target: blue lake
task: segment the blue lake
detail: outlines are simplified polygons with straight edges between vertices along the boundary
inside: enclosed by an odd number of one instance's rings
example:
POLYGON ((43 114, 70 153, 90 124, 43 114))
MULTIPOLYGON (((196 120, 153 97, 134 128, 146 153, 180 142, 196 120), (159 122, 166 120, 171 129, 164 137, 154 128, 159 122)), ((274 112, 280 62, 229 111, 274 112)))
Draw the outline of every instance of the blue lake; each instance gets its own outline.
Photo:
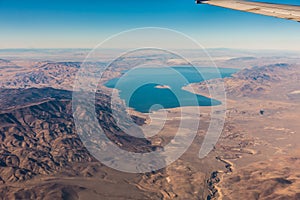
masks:
POLYGON ((201 81, 223 77, 229 77, 238 71, 236 69, 226 68, 220 68, 219 72, 214 68, 198 68, 182 66, 173 66, 175 67, 155 68, 138 68, 127 71, 126 70, 120 78, 112 79, 105 83, 105 86, 111 88, 115 88, 119 90, 119 94, 121 99, 125 100, 127 106, 130 107, 139 112, 146 113, 164 108, 173 108, 185 106, 212 106, 221 104, 221 102, 217 100, 208 98, 200 95, 196 95, 181 88, 192 83, 203 82, 201 81))

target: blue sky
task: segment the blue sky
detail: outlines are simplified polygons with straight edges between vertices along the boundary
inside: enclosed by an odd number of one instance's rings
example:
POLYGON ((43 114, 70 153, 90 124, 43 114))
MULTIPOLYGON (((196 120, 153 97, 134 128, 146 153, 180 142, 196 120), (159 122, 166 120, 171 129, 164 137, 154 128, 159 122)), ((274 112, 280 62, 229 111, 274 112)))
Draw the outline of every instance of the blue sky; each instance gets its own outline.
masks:
MULTIPOLYGON (((180 31, 192 37, 208 48, 232 48, 255 49, 279 49, 300 50, 300 23, 291 21, 262 16, 205 5, 196 5, 193 0, 107 0, 100 0, 96 1, 88 0, 83 1, 75 0, 69 0, 65 1, 61 0, 29 0, 25 1, 9 0, 0 0, 0 48, 92 48, 106 38, 121 31, 134 28, 145 27, 161 27, 173 29, 180 31)), ((265 0, 269 2, 300 4, 300 1, 294 0, 265 0)))

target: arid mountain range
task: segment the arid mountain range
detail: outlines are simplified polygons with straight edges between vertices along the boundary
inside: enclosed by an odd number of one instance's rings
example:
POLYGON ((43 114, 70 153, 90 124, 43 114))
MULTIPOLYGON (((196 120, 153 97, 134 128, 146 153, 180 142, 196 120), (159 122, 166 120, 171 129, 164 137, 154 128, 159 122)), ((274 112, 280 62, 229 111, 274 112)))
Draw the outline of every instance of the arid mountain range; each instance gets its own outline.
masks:
MULTIPOLYGON (((300 199, 300 170, 299 133, 300 65, 283 62, 242 69, 231 77, 224 79, 227 96, 227 117, 221 137, 213 151, 204 159, 198 159, 198 153, 210 121, 210 107, 201 108, 201 126, 191 147, 179 160, 159 171, 143 174, 130 174, 116 171, 100 163, 87 151, 76 132, 72 111, 72 86, 75 75, 81 64, 77 62, 29 62, 25 64, 1 59, 0 98, 0 199, 225 199, 300 199)), ((115 121, 111 116, 110 99, 106 92, 100 90, 96 97, 96 109, 101 126, 105 128, 106 135, 115 143, 130 151, 151 151, 158 146, 162 146, 173 137, 173 133, 178 125, 178 109, 168 109, 169 118, 160 136, 149 139, 139 139, 128 135, 119 130, 115 121)), ((209 96, 207 90, 216 80, 191 85, 197 93, 209 96)), ((147 124, 147 118, 141 113, 132 112, 132 118, 138 125, 147 124)), ((225 63, 258 61, 254 58, 245 56, 221 62, 225 63)), ((156 112, 156 117, 160 117, 160 112, 156 112)), ((184 109, 187 113, 193 108, 184 109)))

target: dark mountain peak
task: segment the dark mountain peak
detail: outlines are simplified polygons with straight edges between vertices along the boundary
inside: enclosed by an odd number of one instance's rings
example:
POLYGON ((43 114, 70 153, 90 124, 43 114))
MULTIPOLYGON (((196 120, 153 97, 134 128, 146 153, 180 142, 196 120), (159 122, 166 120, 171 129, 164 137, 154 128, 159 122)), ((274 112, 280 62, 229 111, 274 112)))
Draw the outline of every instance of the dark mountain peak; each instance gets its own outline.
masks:
MULTIPOLYGON (((0 179, 3 182, 11 182, 28 180, 38 175, 65 173, 63 174, 85 176, 85 172, 75 167, 82 164, 89 165, 88 163, 97 162, 84 146, 76 132, 72 110, 71 92, 69 91, 50 88, 31 88, 29 89, 5 89, 1 91, 2 96, 1 99, 2 112, 0 116, 0 179)), ((105 94, 96 94, 97 101, 96 110, 99 117, 99 122, 108 138, 121 148, 135 152, 151 151, 153 148, 148 140, 132 137, 121 131, 112 116, 110 108, 110 99, 105 94)), ((141 121, 139 118, 135 120, 141 121)), ((93 175, 89 173, 89 176, 93 175)))

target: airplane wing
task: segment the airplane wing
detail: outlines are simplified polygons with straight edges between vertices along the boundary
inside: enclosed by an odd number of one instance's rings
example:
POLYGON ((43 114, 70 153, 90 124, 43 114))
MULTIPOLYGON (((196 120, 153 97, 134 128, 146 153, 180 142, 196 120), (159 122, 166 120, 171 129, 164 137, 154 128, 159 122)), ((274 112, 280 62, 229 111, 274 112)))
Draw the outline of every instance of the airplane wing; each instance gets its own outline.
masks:
POLYGON ((198 4, 207 4, 236 10, 254 13, 269 16, 291 20, 292 20, 300 22, 300 6, 291 5, 279 4, 270 3, 254 2, 239 0, 196 0, 197 5, 198 4))

